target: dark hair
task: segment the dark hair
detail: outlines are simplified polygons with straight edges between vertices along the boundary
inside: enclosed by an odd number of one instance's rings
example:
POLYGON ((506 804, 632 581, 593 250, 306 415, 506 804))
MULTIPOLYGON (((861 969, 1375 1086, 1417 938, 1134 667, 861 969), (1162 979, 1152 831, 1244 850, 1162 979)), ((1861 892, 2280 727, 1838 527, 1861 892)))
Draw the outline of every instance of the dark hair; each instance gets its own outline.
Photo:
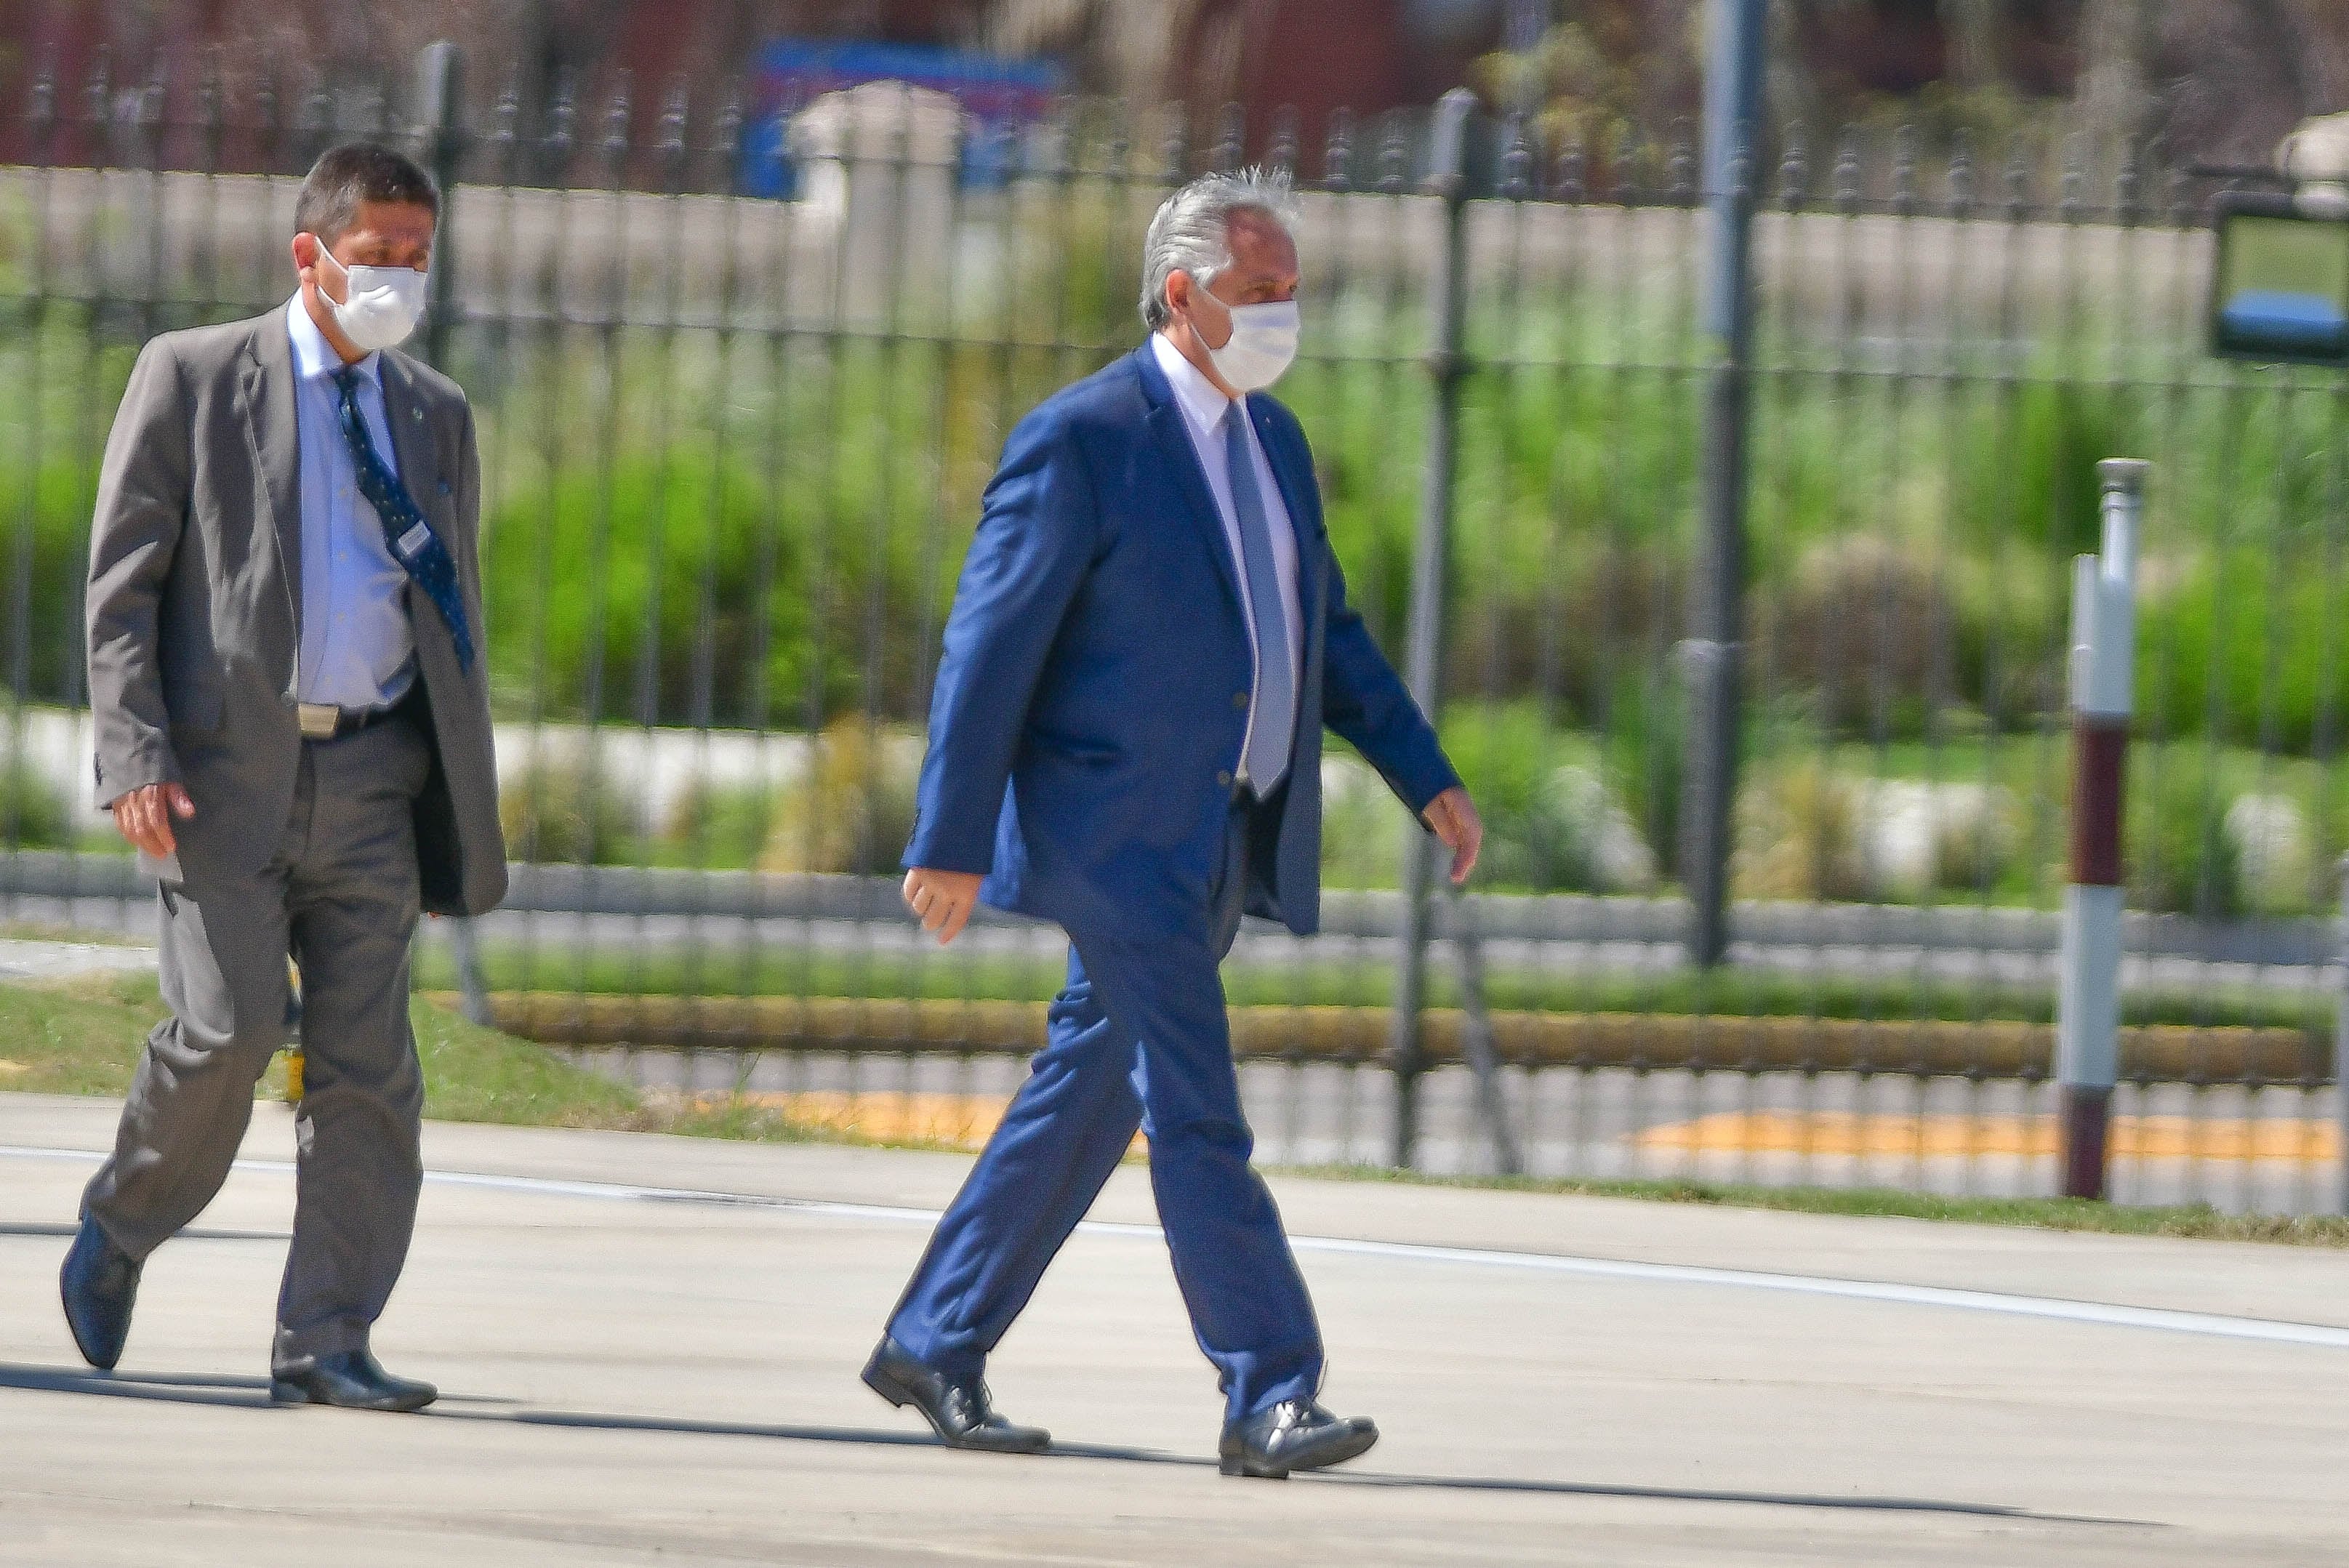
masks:
POLYGON ((438 220, 440 196, 429 174, 407 156, 378 143, 354 141, 333 147, 321 155, 304 181, 295 207, 295 232, 314 233, 321 243, 331 246, 357 220, 361 201, 408 203, 426 207, 438 220))

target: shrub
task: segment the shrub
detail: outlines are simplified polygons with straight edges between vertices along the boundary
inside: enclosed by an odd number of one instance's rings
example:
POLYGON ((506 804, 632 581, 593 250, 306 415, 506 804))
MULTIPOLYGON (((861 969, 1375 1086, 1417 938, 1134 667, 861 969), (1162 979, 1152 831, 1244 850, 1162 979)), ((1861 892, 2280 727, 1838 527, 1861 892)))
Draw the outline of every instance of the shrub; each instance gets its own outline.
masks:
POLYGON ((11 847, 49 849, 68 847, 76 835, 67 803, 18 758, 0 764, 0 850, 11 847))
POLYGON ((783 809, 780 791, 759 784, 714 785, 698 783, 678 795, 663 825, 663 841, 688 864, 711 869, 749 869, 759 861, 783 809))
POLYGON ((500 815, 510 857, 518 861, 621 864, 631 859, 635 842, 634 804, 616 792, 611 781, 591 770, 583 758, 543 759, 515 771, 501 782, 500 815))
POLYGON ((1978 894, 1998 885, 2015 863, 2021 841, 2014 802, 2006 789, 1971 781, 1873 778, 1858 782, 1858 808, 1864 872, 1869 897, 1883 900, 1907 900, 1939 892, 1978 894))
POLYGON ((1456 706, 1447 713, 1444 737, 1446 748, 1477 802, 1487 830, 1480 877, 1486 884, 1537 891, 1609 891, 1650 885, 1654 878, 1654 860, 1635 822, 1608 789, 1598 750, 1588 737, 1547 727, 1537 706, 1519 704, 1456 706))
POLYGON ((857 715, 837 719, 817 736, 805 774, 783 794, 759 861, 761 870, 886 874, 895 872, 913 829, 923 736, 909 727, 880 725, 857 715))
POLYGON ((1866 870, 1862 850, 1862 788, 1859 780, 1834 770, 1815 758, 1803 758, 1766 769, 1738 801, 1737 849, 1732 873, 1738 896, 1747 899, 1856 900, 1866 896, 1866 870))
POLYGON ((1608 779, 1619 789, 1632 822, 1667 875, 1679 874, 1679 825, 1686 758, 1686 702, 1677 669, 1637 670, 1619 682, 1609 716, 1605 740, 1608 779))
POLYGON ((2126 878, 2130 906, 2149 912, 2186 913, 2207 919, 2230 919, 2244 912, 2240 849, 2222 830, 2226 808, 2213 759, 2199 747, 2144 745, 2132 750, 2125 808, 2126 878))
POLYGON ((1816 719, 1837 730, 1871 735, 1920 733, 1929 701, 1943 695, 1936 686, 1948 674, 1953 606, 1930 560, 1879 535, 1847 535, 1815 545, 1800 561, 1790 583, 1754 605, 1757 639, 1766 646, 1775 682, 1806 693, 1816 719))

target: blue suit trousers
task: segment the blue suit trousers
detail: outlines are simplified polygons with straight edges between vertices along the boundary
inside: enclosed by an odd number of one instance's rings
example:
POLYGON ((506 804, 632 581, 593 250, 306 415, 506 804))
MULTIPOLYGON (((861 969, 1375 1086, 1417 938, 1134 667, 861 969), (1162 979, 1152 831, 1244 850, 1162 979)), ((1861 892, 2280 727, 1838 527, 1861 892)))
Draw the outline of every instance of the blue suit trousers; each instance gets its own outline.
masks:
POLYGON ((1249 1164, 1253 1139, 1241 1109, 1219 968, 1238 931, 1255 814, 1261 810, 1244 799, 1233 805, 1207 939, 1120 939, 1071 931, 1066 985, 1050 1007, 1047 1046, 935 1233, 889 1325, 889 1334, 918 1360, 952 1375, 976 1377, 1126 1150, 1138 1126, 1147 1134, 1154 1191, 1177 1281, 1202 1350, 1217 1369, 1231 1419, 1318 1391, 1324 1365, 1319 1327, 1270 1193, 1249 1164))

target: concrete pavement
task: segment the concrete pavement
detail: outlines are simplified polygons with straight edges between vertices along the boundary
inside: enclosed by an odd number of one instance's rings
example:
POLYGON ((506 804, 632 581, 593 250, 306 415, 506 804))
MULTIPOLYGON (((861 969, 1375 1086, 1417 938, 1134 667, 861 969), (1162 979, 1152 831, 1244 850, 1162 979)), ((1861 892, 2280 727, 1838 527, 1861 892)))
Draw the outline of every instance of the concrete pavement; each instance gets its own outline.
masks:
POLYGON ((110 1103, 0 1094, 0 1563, 635 1563, 668 1561, 810 1564, 1461 1563, 2313 1564, 2349 1557, 2349 1253, 1764 1213, 1496 1192, 1288 1181, 1276 1183, 1331 1342, 1330 1404, 1379 1417, 1386 1439, 1352 1468, 1286 1484, 1231 1482, 1213 1473, 1217 1398, 1184 1325, 1139 1168, 1123 1170, 995 1360, 990 1377, 1007 1410, 1053 1428, 1059 1451, 1029 1460, 950 1453, 862 1388, 854 1374, 965 1161, 954 1155, 435 1125, 418 1246, 377 1343, 388 1365, 442 1385, 442 1404, 411 1418, 266 1407, 269 1307, 290 1209, 290 1121, 262 1106, 241 1171, 195 1230, 152 1260, 123 1369, 109 1378, 82 1369, 57 1312, 54 1280, 79 1188, 112 1129, 110 1103))

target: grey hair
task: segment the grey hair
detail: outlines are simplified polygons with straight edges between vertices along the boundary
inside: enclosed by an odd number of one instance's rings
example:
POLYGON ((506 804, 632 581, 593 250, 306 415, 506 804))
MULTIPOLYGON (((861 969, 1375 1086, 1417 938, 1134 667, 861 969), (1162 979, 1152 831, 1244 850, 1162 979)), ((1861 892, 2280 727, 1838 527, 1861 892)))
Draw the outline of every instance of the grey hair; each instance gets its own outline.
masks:
POLYGON ((1202 287, 1232 262, 1227 228, 1234 214, 1259 212, 1292 233, 1298 210, 1289 176, 1284 170, 1252 168, 1235 172, 1211 173, 1194 180, 1174 191, 1159 206, 1147 229, 1143 247, 1140 311, 1145 325, 1154 333, 1173 320, 1164 295, 1172 273, 1184 271, 1202 287))

